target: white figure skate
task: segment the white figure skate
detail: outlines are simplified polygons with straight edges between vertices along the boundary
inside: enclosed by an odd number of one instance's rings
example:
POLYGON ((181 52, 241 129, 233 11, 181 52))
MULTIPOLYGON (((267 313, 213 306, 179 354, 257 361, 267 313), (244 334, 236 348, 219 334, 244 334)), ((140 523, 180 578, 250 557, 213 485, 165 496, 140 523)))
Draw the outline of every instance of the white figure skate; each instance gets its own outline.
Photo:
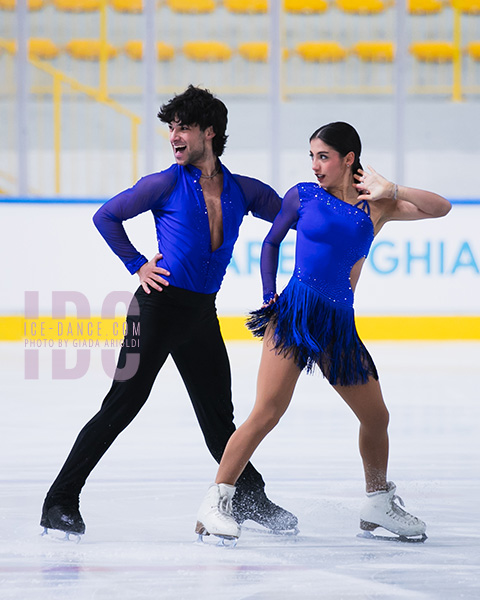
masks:
POLYGON ((427 538, 425 533, 426 529, 426 524, 416 517, 407 512, 403 509, 404 503, 400 497, 395 495, 396 487, 393 482, 388 482, 386 491, 382 491, 367 493, 367 497, 360 512, 360 527, 363 533, 359 534, 359 537, 406 542, 424 542, 427 538), (397 535, 393 536, 374 535, 370 533, 379 527, 387 530, 397 535), (396 503, 397 499, 401 506, 396 503))
POLYGON ((201 505, 197 515, 197 522, 195 531, 199 536, 199 540, 203 542, 203 536, 214 535, 221 538, 223 544, 225 540, 231 540, 234 546, 242 530, 233 517, 232 512, 232 499, 235 492, 235 486, 227 484, 212 484, 209 489, 201 505))

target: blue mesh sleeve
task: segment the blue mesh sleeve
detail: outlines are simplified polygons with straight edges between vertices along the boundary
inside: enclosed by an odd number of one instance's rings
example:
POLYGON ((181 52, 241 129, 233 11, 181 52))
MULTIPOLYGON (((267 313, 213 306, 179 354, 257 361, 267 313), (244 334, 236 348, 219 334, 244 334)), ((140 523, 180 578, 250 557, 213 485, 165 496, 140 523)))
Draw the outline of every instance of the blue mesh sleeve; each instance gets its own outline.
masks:
POLYGON ((240 186, 246 199, 246 208, 245 213, 251 212, 253 216, 263 219, 272 223, 279 211, 281 206, 281 199, 274 189, 259 180, 241 175, 234 175, 235 179, 240 186))
POLYGON ((93 221, 98 230, 114 253, 121 259, 131 274, 136 273, 140 267, 148 261, 133 245, 129 239, 122 222, 149 210, 154 210, 160 208, 174 188, 178 174, 175 169, 171 168, 165 171, 147 176, 141 179, 132 187, 118 194, 101 206, 94 216, 93 221))
POLYGON ((261 255, 261 271, 264 303, 268 303, 274 296, 276 292, 276 280, 280 245, 289 230, 298 221, 298 212, 300 205, 299 193, 296 185, 287 192, 282 202, 281 209, 263 243, 261 255))

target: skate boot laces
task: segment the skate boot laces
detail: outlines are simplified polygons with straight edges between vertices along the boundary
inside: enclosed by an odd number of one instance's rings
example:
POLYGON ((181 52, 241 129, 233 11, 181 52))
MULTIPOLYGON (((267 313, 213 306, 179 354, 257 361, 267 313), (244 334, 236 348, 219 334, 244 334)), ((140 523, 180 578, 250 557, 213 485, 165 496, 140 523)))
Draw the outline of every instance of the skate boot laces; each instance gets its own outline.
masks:
POLYGON ((393 518, 397 520, 406 521, 410 525, 419 524, 420 520, 419 519, 402 508, 406 505, 403 500, 399 495, 393 494, 392 498, 390 503, 391 509, 387 514, 393 518), (400 506, 395 502, 399 502, 400 506))
POLYGON ((220 497, 220 499, 218 505, 218 509, 220 513, 220 514, 225 515, 229 517, 232 517, 232 503, 231 498, 225 495, 226 496, 220 497))
POLYGON ((210 510, 219 519, 225 523, 229 523, 232 521, 234 521, 232 511, 232 501, 230 495, 226 493, 222 493, 220 489, 216 488, 212 488, 213 494, 211 498, 210 510))

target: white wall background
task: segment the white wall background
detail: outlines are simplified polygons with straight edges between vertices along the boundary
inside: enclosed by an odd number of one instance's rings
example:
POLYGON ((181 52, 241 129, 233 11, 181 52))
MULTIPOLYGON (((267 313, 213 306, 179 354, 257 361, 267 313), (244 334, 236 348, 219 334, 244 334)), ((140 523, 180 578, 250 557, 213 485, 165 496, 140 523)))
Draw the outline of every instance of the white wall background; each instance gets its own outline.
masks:
MULTIPOLYGON (((478 233, 480 221, 480 206, 455 205, 447 217, 438 220, 388 224, 376 239, 358 286, 356 307, 358 314, 478 314, 480 310, 480 239, 478 233)), ((39 291, 40 313, 51 314, 51 291, 78 291, 87 298, 92 315, 99 314, 105 297, 113 290, 136 290, 138 278, 129 274, 119 259, 113 255, 93 225, 91 218, 98 206, 91 204, 0 204, 0 252, 3 259, 0 295, 0 314, 24 314, 24 291, 39 291)), ((230 265, 218 299, 219 313, 224 314, 242 314, 258 305, 261 298, 261 290, 258 259, 262 240, 268 229, 268 224, 249 216, 245 220, 234 254, 234 262, 230 265)), ((144 214, 126 223, 127 230, 135 246, 148 257, 156 252, 152 214, 144 214)), ((284 245, 280 267, 279 288, 285 284, 293 267, 294 233, 290 233, 284 245)))

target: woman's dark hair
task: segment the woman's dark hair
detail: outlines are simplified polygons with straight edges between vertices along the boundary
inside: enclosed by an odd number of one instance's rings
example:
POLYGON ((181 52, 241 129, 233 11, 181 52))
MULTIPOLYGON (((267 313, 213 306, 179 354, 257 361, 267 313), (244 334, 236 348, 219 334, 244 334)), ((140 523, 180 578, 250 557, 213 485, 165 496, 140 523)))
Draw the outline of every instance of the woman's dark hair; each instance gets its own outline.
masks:
POLYGON ((315 137, 321 140, 326 144, 338 152, 342 157, 346 156, 349 152, 353 152, 355 156, 354 162, 351 167, 352 174, 356 174, 358 169, 363 169, 360 160, 362 146, 360 138, 354 127, 347 123, 343 122, 334 122, 323 126, 316 130, 310 138, 310 143, 315 137))
POLYGON ((213 152, 218 157, 222 155, 226 144, 227 138, 226 132, 228 111, 224 103, 220 100, 212 95, 209 90, 189 85, 186 91, 181 94, 176 96, 161 106, 157 116, 163 123, 170 123, 176 120, 185 125, 198 125, 203 132, 211 125, 215 133, 212 143, 213 152))

